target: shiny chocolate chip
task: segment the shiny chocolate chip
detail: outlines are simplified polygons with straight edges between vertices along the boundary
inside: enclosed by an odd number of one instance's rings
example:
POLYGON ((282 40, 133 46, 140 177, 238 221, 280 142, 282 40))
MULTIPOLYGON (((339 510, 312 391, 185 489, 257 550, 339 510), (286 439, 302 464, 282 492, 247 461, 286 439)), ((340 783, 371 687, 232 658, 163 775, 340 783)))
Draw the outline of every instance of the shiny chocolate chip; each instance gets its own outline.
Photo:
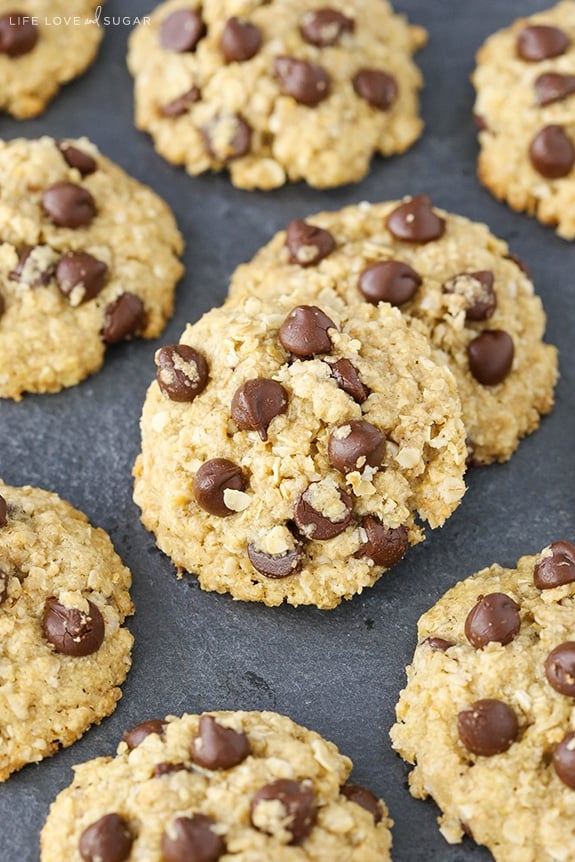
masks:
POLYGON ((330 365, 331 373, 331 377, 335 379, 337 386, 341 389, 360 405, 368 398, 370 391, 363 383, 360 378, 358 371, 351 361, 343 357, 330 365))
POLYGON ((353 519, 352 510, 352 498, 340 488, 338 491, 342 506, 338 507, 338 520, 332 520, 312 505, 311 500, 316 482, 312 483, 300 496, 296 502, 294 510, 294 519, 298 529, 302 535, 309 539, 324 541, 333 538, 341 533, 349 526, 353 519))
POLYGON ((575 164, 575 146, 571 138, 560 125, 548 125, 539 131, 532 140, 529 149, 529 155, 531 163, 536 171, 545 178, 556 179, 567 176, 575 164))
POLYGON ((332 46, 338 43, 344 34, 354 32, 355 23, 353 19, 330 7, 326 7, 305 13, 301 21, 300 32, 304 40, 310 44, 320 47, 332 46))
POLYGON ((134 840, 126 820, 117 813, 111 813, 102 817, 84 830, 80 836, 79 847, 80 855, 84 862, 123 862, 129 858, 134 840))
POLYGON ((545 663, 545 672, 547 680, 553 689, 562 694, 572 698, 575 697, 575 642, 572 641, 563 643, 553 649, 548 656, 545 663))
POLYGON ((259 52, 262 42, 262 34, 260 28, 245 19, 235 17, 230 17, 224 27, 220 41, 220 50, 226 62, 243 62, 252 58, 259 52))
POLYGON ((247 551, 249 560, 253 566, 258 572, 266 577, 273 579, 279 579, 287 577, 300 571, 303 563, 303 546, 298 542, 294 548, 289 550, 282 554, 274 555, 265 552, 259 549, 253 544, 248 544, 247 551))
POLYGON ((399 89, 396 79, 391 75, 381 70, 373 69, 362 69, 354 76, 352 81, 354 89, 357 95, 373 107, 383 111, 389 110, 397 100, 399 89))
POLYGON ((160 43, 164 49, 181 53, 190 52, 194 50, 200 40, 205 34, 206 28, 199 13, 191 9, 180 9, 167 16, 161 24, 160 33, 160 43))
POLYGON ((211 715, 201 715, 199 723, 199 733, 192 743, 190 754, 192 761, 201 767, 212 770, 227 770, 244 761, 250 755, 250 744, 246 734, 222 725, 211 715))
POLYGON ((554 26, 538 25, 530 25, 522 29, 517 38, 516 47, 517 53, 520 58, 528 62, 537 62, 564 54, 569 45, 569 38, 564 31, 554 26))
POLYGON ((341 472, 345 474, 355 471, 361 471, 367 466, 375 468, 380 466, 385 456, 385 435, 378 428, 364 420, 352 420, 334 429, 330 435, 328 443, 328 457, 331 465, 341 472))
POLYGON ((101 292, 107 282, 109 273, 107 264, 88 253, 83 251, 66 252, 60 260, 56 268, 56 280, 59 288, 63 295, 70 299, 71 303, 75 306, 93 299, 101 292))
POLYGON ((277 77, 284 92, 298 102, 307 106, 315 106, 325 99, 330 93, 330 77, 323 67, 306 61, 286 56, 280 56, 275 59, 274 68, 277 77))
POLYGON ((82 177, 90 175, 97 171, 98 167, 96 160, 92 156, 80 149, 66 142, 58 142, 57 145, 64 159, 69 166, 78 170, 82 177))
POLYGON ((5 54, 10 57, 14 58, 22 56, 32 51, 38 42, 39 34, 39 28, 32 20, 30 12, 23 12, 19 10, 6 13, 0 16, 0 54, 5 54))
POLYGON ((196 501, 203 509, 211 514, 221 517, 225 517, 235 514, 235 511, 227 506, 225 501, 226 491, 245 491, 247 483, 240 467, 232 461, 222 458, 216 458, 207 461, 198 469, 193 482, 193 491, 196 501))
POLYGON ((328 333, 329 329, 337 329, 334 323, 322 310, 315 306, 302 305, 294 308, 287 316, 279 329, 278 336, 280 342, 284 348, 298 357, 308 358, 320 354, 330 353, 333 345, 328 333))
POLYGON ((465 623, 465 634, 470 643, 477 649, 481 649, 491 642, 497 642, 503 645, 510 643, 519 633, 521 623, 519 611, 520 607, 513 599, 504 593, 497 592, 480 597, 476 604, 468 614, 465 623))
POLYGON ((565 785, 575 790, 575 732, 568 732, 556 747, 553 753, 553 764, 556 774, 565 785))
POLYGON ((335 248, 335 241, 331 233, 326 230, 301 220, 294 220, 288 225, 285 244, 288 250, 290 262, 305 267, 315 265, 329 255, 335 248))
POLYGON ((240 114, 232 114, 230 115, 219 115, 215 117, 205 126, 201 130, 202 136, 206 150, 213 159, 224 164, 241 157, 248 153, 251 147, 252 129, 240 114))
POLYGON ((107 305, 104 312, 104 320, 102 332, 102 339, 108 344, 113 344, 130 338, 141 332, 146 322, 146 313, 143 301, 136 295, 129 292, 124 292, 115 301, 107 305))
POLYGON ((0 528, 6 526, 8 522, 8 508, 7 503, 4 497, 0 495, 0 528))
POLYGON ((512 337, 506 332, 502 330, 485 330, 469 343, 467 350, 470 373, 482 385, 491 386, 499 384, 507 377, 511 370, 514 356, 514 343, 512 337))
POLYGON ((167 723, 165 720, 160 720, 152 719, 141 723, 124 732, 122 739, 127 745, 130 750, 134 749, 142 743, 145 738, 152 734, 156 734, 163 737, 167 723))
POLYGON ((224 840, 213 828, 215 821, 207 815, 196 813, 188 817, 179 817, 173 820, 163 834, 161 845, 163 862, 216 862, 226 851, 226 846, 224 840))
POLYGON ((396 239, 408 242, 423 244, 440 238, 444 234, 446 227, 446 221, 436 214, 433 208, 431 200, 427 195, 418 195, 394 209, 387 218, 387 228, 396 239))
POLYGON ((543 551, 534 569, 534 582, 536 587, 540 589, 549 589, 575 582, 575 546, 568 541, 559 541, 552 544, 543 551))
POLYGON ((538 105, 543 106, 561 101, 575 93, 575 75, 567 74, 562 74, 555 72, 548 72, 541 75, 536 79, 534 84, 536 97, 538 105))
POLYGON ((403 558, 409 546, 408 531, 404 525, 394 528, 386 527, 376 515, 366 515, 361 520, 360 525, 365 533, 365 540, 355 555, 356 559, 366 557, 372 560, 377 565, 389 569, 403 558))
POLYGON ((191 105, 197 102, 201 99, 201 90, 195 85, 188 90, 169 102, 164 104, 159 107, 159 111, 162 116, 168 118, 176 118, 185 114, 191 105))
POLYGON ((254 795, 251 802, 251 821, 253 826, 260 831, 272 834, 286 830, 291 834, 291 844, 300 844, 309 836, 315 824, 317 817, 317 805, 315 793, 310 783, 296 781, 288 779, 278 779, 260 788, 254 795), (265 804, 270 802, 277 804, 272 807, 265 804))
POLYGON ((234 393, 231 404, 231 416, 240 430, 256 430, 263 441, 267 440, 267 429, 274 418, 286 412, 288 404, 288 394, 282 385, 274 380, 263 378, 256 378, 245 382, 234 393))
MULTIPOLYGON (((51 265, 45 269, 41 269, 37 266, 33 266, 33 270, 29 267, 26 280, 28 286, 33 287, 47 286, 53 278, 55 271, 55 267, 51 265)), ((28 246, 23 246, 20 252, 17 266, 9 274, 9 279, 13 281, 21 281, 25 269, 31 256, 34 251, 34 247, 28 246)))
POLYGON ((205 388, 209 379, 209 369, 205 357, 198 351, 188 345, 180 344, 163 346, 155 353, 155 363, 157 367, 156 378, 159 387, 163 394, 172 401, 181 402, 192 402, 205 388))
POLYGON ((360 806, 372 814, 375 823, 379 823, 382 819, 382 813, 378 798, 368 789, 361 786, 350 784, 344 784, 340 790, 341 794, 351 801, 360 806))
POLYGON ((454 645, 454 643, 440 637, 432 636, 425 639, 423 643, 427 644, 431 650, 436 651, 444 652, 452 646, 454 645))
POLYGON ((63 181, 54 184, 45 190, 42 196, 42 206, 45 213, 56 226, 74 229, 89 225, 97 214, 97 207, 94 199, 88 190, 74 183, 63 181))
POLYGON ((60 603, 57 598, 51 597, 46 600, 42 623, 44 635, 59 653, 73 657, 84 657, 97 651, 103 643, 105 632, 105 624, 101 613, 95 604, 88 602, 89 609, 87 613, 76 608, 69 608, 60 603))
POLYGON ((400 306, 412 299, 422 282, 421 276, 409 265, 399 261, 389 260, 370 264, 361 272, 358 283, 358 289, 365 299, 371 303, 387 302, 394 306, 400 306))
POLYGON ((466 320, 477 321, 491 318, 497 306, 497 296, 494 289, 494 276, 492 271, 488 270, 459 273, 444 285, 445 292, 459 295, 464 298, 466 306, 466 320))
POLYGON ((518 723, 514 712, 507 704, 495 699, 484 699, 473 703, 469 709, 459 712, 457 719, 457 728, 461 741, 468 751, 481 756, 492 756, 507 751, 517 738, 518 734, 518 723))

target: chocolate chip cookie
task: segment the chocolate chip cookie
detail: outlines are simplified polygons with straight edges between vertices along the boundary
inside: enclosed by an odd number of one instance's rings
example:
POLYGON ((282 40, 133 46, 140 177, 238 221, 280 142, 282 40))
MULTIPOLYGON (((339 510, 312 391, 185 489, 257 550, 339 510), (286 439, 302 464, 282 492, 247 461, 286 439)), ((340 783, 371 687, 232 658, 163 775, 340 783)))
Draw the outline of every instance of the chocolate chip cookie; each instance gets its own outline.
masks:
POLYGON ((183 270, 178 258, 183 243, 170 210, 151 190, 132 179, 100 153, 87 139, 58 141, 45 137, 35 140, 0 142, 0 397, 20 398, 23 392, 52 392, 75 384, 101 367, 107 346, 137 335, 150 338, 158 336, 172 311, 174 287, 183 270))
POLYGON ((513 25, 492 35, 478 52, 473 80, 477 93, 475 107, 481 150, 478 170, 480 179, 497 198, 506 200, 513 209, 534 215, 543 223, 556 225, 558 235, 568 240, 575 240, 575 210, 573 203, 575 192, 575 4, 570 0, 564 0, 551 9, 515 21, 513 25))
POLYGON ((0 111, 5 111, 20 119, 31 117, 41 113, 59 90, 61 85, 80 75, 92 63, 104 33, 95 20, 95 9, 101 4, 93 0, 0 0, 0 111))
POLYGON ((360 4, 337 0, 212 0, 169 0, 155 9, 150 26, 139 26, 131 37, 128 63, 135 80, 136 125, 152 135, 157 151, 170 162, 184 165, 190 174, 226 169, 237 187, 271 189, 302 178, 314 187, 332 187, 360 179, 367 173, 373 153, 388 155, 405 151, 419 136, 423 127, 418 115, 418 94, 422 77, 410 57, 425 42, 424 29, 408 25, 404 17, 394 14, 387 0, 365 0, 360 4))
POLYGON ((575 545, 557 540, 537 555, 521 557, 515 570, 494 565, 457 584, 420 620, 413 664, 407 669, 408 683, 397 705, 397 723, 390 732, 394 747, 414 768, 409 777, 411 794, 419 799, 431 795, 442 811, 440 830, 449 843, 460 843, 464 833, 489 847, 497 862, 537 862, 575 858, 575 833, 570 816, 575 798, 575 745, 573 700, 575 693, 575 545))
POLYGON ((128 591, 131 580, 130 572, 122 563, 105 532, 90 525, 84 515, 52 493, 30 487, 14 488, 0 482, 0 782, 25 764, 38 761, 79 738, 88 727, 113 712, 121 693, 119 688, 129 670, 132 636, 122 625, 126 616, 133 611, 128 591))
POLYGON ((142 521, 180 570, 196 573, 203 589, 232 593, 235 598, 277 605, 283 601, 329 608, 370 586, 424 536, 416 514, 437 528, 454 511, 464 492, 465 436, 455 382, 448 369, 435 363, 427 337, 406 325, 398 309, 367 304, 350 309, 333 291, 317 292, 312 306, 294 294, 275 303, 273 309, 255 298, 210 312, 184 332, 179 344, 163 346, 156 354, 157 378, 149 388, 142 416, 142 451, 135 466, 135 499, 142 510, 142 521))
POLYGON ((104 757, 76 766, 74 781, 54 801, 41 836, 41 862, 97 862, 119 862, 137 858, 152 862, 216 862, 221 858, 233 858, 239 862, 319 862, 330 858, 343 862, 389 862, 391 840, 386 805, 369 790, 347 782, 353 763, 320 735, 295 724, 287 717, 270 712, 217 712, 147 721, 126 732, 115 757, 104 757))
POLYGON ((537 429, 541 415, 551 411, 557 372, 556 349, 542 342, 546 318, 525 265, 510 254, 507 244, 493 236, 485 226, 435 208, 427 196, 418 196, 402 202, 375 204, 364 203, 331 213, 324 213, 293 221, 247 264, 239 267, 231 280, 230 299, 253 295, 268 303, 275 303, 278 296, 295 291, 304 291, 310 303, 327 286, 342 295, 350 309, 385 302, 400 308, 407 318, 420 320, 435 347, 441 350, 458 383, 473 464, 482 464, 509 459, 521 437, 537 429))

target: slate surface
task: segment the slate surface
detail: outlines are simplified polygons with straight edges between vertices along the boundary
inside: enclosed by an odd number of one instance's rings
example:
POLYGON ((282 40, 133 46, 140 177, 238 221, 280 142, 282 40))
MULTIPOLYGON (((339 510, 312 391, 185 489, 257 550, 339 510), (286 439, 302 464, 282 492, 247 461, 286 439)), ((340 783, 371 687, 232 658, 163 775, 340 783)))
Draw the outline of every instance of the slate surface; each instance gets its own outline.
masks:
MULTIPOLYGON (((394 820, 394 862, 478 862, 492 857, 469 840, 450 848, 437 831, 435 805, 412 800, 406 788, 406 767, 390 748, 387 736, 397 695, 414 648, 416 620, 452 583, 495 561, 506 565, 556 539, 575 537, 575 475, 572 334, 575 329, 574 248, 532 220, 495 202, 475 179, 476 139, 471 117, 473 94, 469 79, 475 51, 488 34, 519 16, 544 8, 544 0, 397 0, 396 7, 430 30, 430 44, 418 57, 426 82, 422 106, 427 131, 411 151, 400 158, 376 161, 368 178, 360 184, 322 193, 300 185, 265 194, 236 191, 223 176, 188 177, 156 156, 149 140, 132 127, 132 86, 124 61, 129 25, 109 26, 97 64, 80 80, 68 86, 42 117, 22 123, 1 117, 0 136, 90 135, 103 151, 166 198, 174 210, 187 242, 187 273, 179 289, 174 318, 158 342, 136 342, 111 349, 104 370, 82 384, 57 395, 28 397, 20 403, 0 402, 0 474, 8 483, 37 485, 58 492, 107 530, 134 575, 133 597, 138 610, 130 625, 136 639, 133 667, 115 714, 73 746, 38 765, 25 768, 0 788, 0 862, 38 860, 38 834, 53 797, 70 782, 72 764, 113 751, 124 729, 150 717, 220 708, 275 709, 334 740, 355 762, 354 781, 367 785, 387 800, 394 820), (292 218, 366 199, 374 201, 427 192, 442 207, 488 223, 530 266, 548 313, 548 339, 560 346, 562 361, 555 411, 507 464, 473 472, 468 476, 469 492, 451 520, 364 595, 329 613, 305 608, 268 609, 201 592, 192 578, 177 582, 170 564, 141 525, 131 497, 131 467, 139 447, 138 420, 147 385, 153 376, 153 350, 176 340, 186 324, 225 299, 229 273, 292 218)), ((134 0, 109 0, 105 14, 135 16, 148 12, 151 4, 134 0)))

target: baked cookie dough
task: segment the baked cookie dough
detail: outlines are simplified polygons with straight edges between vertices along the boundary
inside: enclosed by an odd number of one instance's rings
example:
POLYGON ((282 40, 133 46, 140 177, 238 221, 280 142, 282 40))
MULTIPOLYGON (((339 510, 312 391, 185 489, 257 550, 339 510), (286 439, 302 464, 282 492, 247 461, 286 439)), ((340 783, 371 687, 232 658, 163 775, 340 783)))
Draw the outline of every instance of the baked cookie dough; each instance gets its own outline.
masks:
POLYGON ((0 141, 0 397, 20 398, 23 392, 52 392, 75 384, 101 367, 107 345, 138 335, 149 338, 158 336, 172 311, 174 287, 183 270, 178 257, 183 242, 169 208, 154 192, 137 182, 99 153, 87 139, 57 141, 46 136, 38 140, 0 141))
POLYGON ((142 452, 135 465, 135 500, 142 509, 142 521, 180 570, 196 573, 203 588, 266 604, 312 604, 328 609, 372 584, 424 535, 416 514, 437 528, 458 505, 464 492, 465 436, 456 387, 450 371, 434 362, 426 336, 408 329, 398 309, 365 305, 351 310, 329 289, 317 294, 312 307, 294 295, 267 306, 252 296, 239 305, 212 310, 184 332, 179 345, 168 345, 156 353, 157 380, 150 386, 142 414, 142 452))
POLYGON ((286 232, 280 232, 250 262, 239 267, 232 278, 230 296, 233 301, 251 294, 260 297, 264 303, 275 303, 278 296, 296 291, 306 292, 309 302, 326 287, 335 289, 352 309, 372 303, 391 302, 409 318, 417 318, 424 326, 434 346, 442 350, 458 384, 473 464, 508 460, 522 437, 538 428, 541 414, 551 412, 557 372, 557 350, 542 342, 546 317, 524 265, 510 254, 506 243, 493 236, 485 225, 436 209, 425 195, 400 202, 373 204, 366 203, 292 222, 286 232))
POLYGON ((56 94, 61 85, 77 77, 90 66, 97 53, 103 34, 95 19, 95 10, 101 3, 96 0, 0 0, 0 111, 5 111, 20 119, 28 118, 40 114, 56 94))
POLYGON ((119 687, 128 673, 133 636, 121 625, 133 609, 128 590, 132 579, 103 530, 92 527, 85 516, 53 493, 29 487, 13 488, 0 482, 0 782, 27 763, 36 762, 78 739, 89 727, 111 713, 122 694, 119 687))
POLYGON ((535 556, 521 557, 515 570, 494 565, 455 585, 418 623, 418 642, 412 664, 407 670, 408 683, 397 704, 397 723, 390 732, 394 748, 414 767, 409 777, 411 794, 419 799, 431 795, 442 812, 440 830, 449 843, 460 843, 464 832, 489 848, 497 862, 553 862, 575 858, 575 829, 571 815, 575 799, 575 641, 575 545, 558 540, 535 556))
POLYGON ((137 28, 131 38, 127 63, 135 79, 135 125, 151 134, 158 152, 171 163, 183 164, 191 175, 228 168, 234 186, 267 189, 303 179, 314 187, 331 187, 358 180, 367 173, 373 153, 388 155, 403 152, 419 137, 423 125, 418 114, 418 92, 423 80, 410 56, 427 41, 424 28, 409 25, 404 17, 394 14, 387 0, 364 0, 361 4, 340 0, 171 0, 160 5, 151 17, 151 24, 137 28))
POLYGON ((270 712, 217 712, 147 721, 126 732, 115 757, 102 757, 75 767, 75 779, 54 801, 41 836, 41 862, 120 862, 135 858, 153 862, 213 862, 229 860, 240 862, 322 862, 330 858, 339 862, 389 862, 391 840, 386 805, 367 789, 346 783, 353 764, 330 742, 281 715, 270 712))
POLYGON ((492 35, 478 52, 473 80, 477 93, 474 111, 479 128, 480 155, 478 169, 480 180, 497 198, 505 200, 513 209, 535 215, 541 222, 557 226, 557 234, 567 240, 575 239, 575 5, 574 0, 565 0, 550 9, 516 21, 513 25, 492 35))

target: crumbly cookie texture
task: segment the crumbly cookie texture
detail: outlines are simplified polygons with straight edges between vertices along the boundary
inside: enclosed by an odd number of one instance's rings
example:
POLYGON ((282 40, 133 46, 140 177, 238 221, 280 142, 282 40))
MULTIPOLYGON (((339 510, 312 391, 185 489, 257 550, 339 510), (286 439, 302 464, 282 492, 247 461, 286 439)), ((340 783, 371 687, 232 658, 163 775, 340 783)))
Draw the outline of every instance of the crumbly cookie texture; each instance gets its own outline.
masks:
POLYGON ((196 860, 251 862, 299 862, 332 859, 342 862, 385 862, 390 859, 390 822, 385 804, 366 789, 346 783, 353 765, 332 743, 285 717, 271 712, 216 712, 148 721, 125 733, 115 758, 102 757, 77 766, 73 782, 54 801, 41 836, 41 862, 78 862, 82 859, 120 862, 136 858, 154 862, 196 860))
POLYGON ((514 210, 527 212, 546 224, 556 225, 558 235, 567 240, 575 240, 575 2, 565 0, 552 8, 514 22, 511 26, 492 35, 477 53, 477 67, 472 78, 477 94, 474 110, 479 128, 480 154, 478 168, 480 180, 497 198, 505 200, 514 210))
POLYGON ((5 111, 20 119, 32 117, 41 113, 56 94, 62 85, 77 77, 89 67, 96 56, 103 34, 95 19, 95 9, 102 4, 93 0, 0 0, 0 111, 5 111))
POLYGON ((575 547, 566 541, 553 543, 538 555, 521 557, 515 570, 494 565, 455 585, 418 623, 418 641, 412 665, 406 670, 408 681, 397 706, 397 723, 391 730, 392 746, 414 767, 409 777, 411 794, 419 799, 431 795, 443 813, 439 820, 441 832, 449 843, 460 843, 464 832, 489 848, 498 862, 554 862, 575 858, 575 831, 570 816, 575 798, 575 711, 572 704, 575 693, 575 547))
POLYGON ((409 318, 417 318, 425 327, 434 346, 443 351, 459 387, 473 464, 507 460, 517 447, 520 438, 538 428, 541 414, 551 412, 557 372, 557 349, 542 342, 546 317, 524 265, 510 254, 507 244, 492 235, 486 226, 433 207, 427 196, 417 196, 402 203, 362 204, 292 222, 286 232, 280 232, 250 262, 237 268, 230 284, 231 301, 253 294, 267 303, 293 291, 307 292, 310 303, 326 286, 338 291, 352 310, 369 303, 391 302, 409 318))
POLYGON ((315 296, 314 307, 300 303, 296 293, 269 306, 252 297, 240 304, 211 311, 184 332, 179 346, 167 346, 156 354, 157 380, 150 385, 142 415, 142 451, 135 466, 135 499, 142 510, 142 521, 178 568, 197 574, 202 588, 272 605, 286 602, 329 608, 370 586, 423 535, 416 513, 436 528, 454 511, 464 493, 465 437, 456 385, 448 369, 435 363, 426 336, 407 327, 399 311, 388 306, 349 308, 328 288, 315 296))
POLYGON ((409 25, 403 16, 395 15, 387 0, 365 0, 360 4, 339 0, 229 0, 170 0, 156 8, 150 25, 137 27, 130 40, 128 63, 135 80, 136 125, 152 135, 157 151, 170 162, 184 165, 190 174, 227 168, 237 187, 271 189, 302 178, 314 187, 330 187, 361 179, 367 173, 373 153, 388 155, 403 152, 419 137, 423 125, 418 114, 418 92, 423 79, 410 56, 427 41, 424 28, 409 25))
POLYGON ((137 335, 152 339, 161 332, 172 311, 174 288, 183 270, 178 257, 183 243, 169 208, 155 193, 131 178, 99 152, 87 139, 57 141, 46 136, 38 140, 0 141, 0 385, 0 396, 19 399, 24 392, 52 392, 75 384, 101 367, 107 345, 137 335))
POLYGON ((16 488, 0 483, 0 781, 26 764, 39 761, 61 747, 71 745, 88 727, 113 712, 130 665, 132 636, 122 625, 126 616, 133 611, 128 590, 131 582, 130 573, 115 552, 105 531, 92 527, 85 516, 55 494, 29 487, 16 488))

